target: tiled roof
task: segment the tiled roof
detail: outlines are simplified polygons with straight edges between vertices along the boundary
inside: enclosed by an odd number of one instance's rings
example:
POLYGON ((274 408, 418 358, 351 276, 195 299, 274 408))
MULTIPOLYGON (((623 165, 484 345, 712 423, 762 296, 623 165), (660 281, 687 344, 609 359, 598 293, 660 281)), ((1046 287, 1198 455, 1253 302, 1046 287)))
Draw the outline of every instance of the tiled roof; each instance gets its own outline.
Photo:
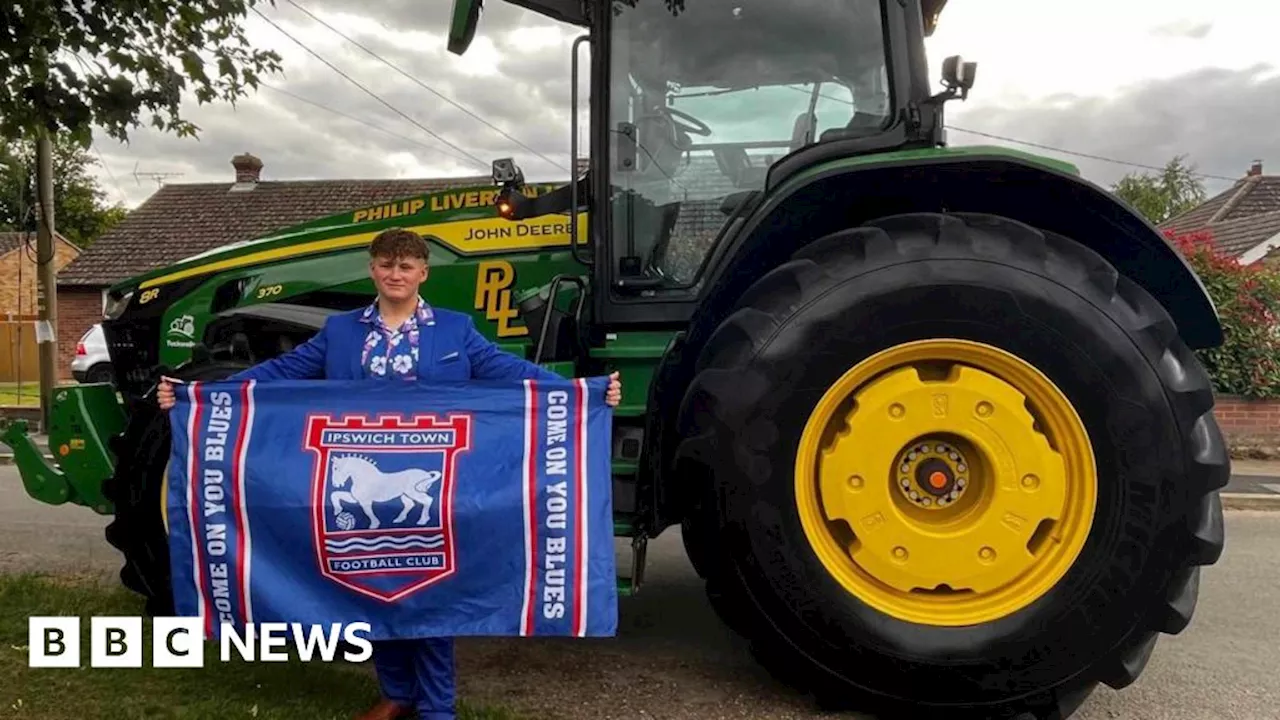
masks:
MULTIPOLYGON (((250 191, 235 191, 233 183, 167 184, 131 213, 119 225, 98 239, 59 274, 58 284, 101 287, 227 244, 251 240, 293 225, 349 210, 408 196, 460 186, 490 184, 489 176, 432 179, 378 180, 259 181, 250 191)), ((738 190, 719 171, 713 156, 694 157, 675 172, 671 199, 683 200, 665 265, 678 276, 691 276, 725 219, 719 208, 722 198, 738 190)), ((578 159, 578 171, 586 171, 588 160, 578 159)))
MULTIPOLYGON (((4 231, 0 233, 0 256, 6 255, 14 250, 19 248, 25 243, 29 243, 31 249, 32 257, 35 257, 37 238, 37 234, 34 230, 29 233, 25 232, 4 231)), ((69 242, 59 233, 55 230, 54 237, 55 241, 69 242)))
MULTIPOLYGON (((662 265, 665 272, 680 282, 686 282, 695 278, 700 265, 727 219, 721 209, 722 201, 729 195, 756 187, 738 187, 722 173, 713 155, 687 155, 671 175, 671 199, 680 201, 680 207, 662 265)), ((753 156, 752 161, 756 163, 766 162, 753 156)))
POLYGON ((254 239, 289 226, 366 205, 372 205, 402 197, 464 185, 489 184, 488 176, 433 179, 384 180, 368 179, 301 181, 260 181, 250 190, 232 190, 234 183, 166 184, 110 231, 101 236, 59 274, 59 285, 105 286, 126 278, 226 244, 254 239))
POLYGON ((1205 230, 1211 231, 1217 247, 1232 256, 1239 256, 1280 232, 1280 176, 1253 174, 1237 182, 1234 186, 1187 212, 1161 224, 1160 229, 1181 233, 1205 230))

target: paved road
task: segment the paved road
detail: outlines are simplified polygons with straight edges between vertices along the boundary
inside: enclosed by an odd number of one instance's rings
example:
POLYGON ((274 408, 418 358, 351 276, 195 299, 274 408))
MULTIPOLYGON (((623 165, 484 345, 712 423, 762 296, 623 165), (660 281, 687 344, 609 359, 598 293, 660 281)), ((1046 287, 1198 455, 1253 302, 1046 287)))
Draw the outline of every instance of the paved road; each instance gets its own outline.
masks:
POLYGON ((1224 492, 1260 494, 1267 495, 1280 495, 1280 477, 1272 476, 1238 474, 1232 476, 1224 492))
MULTIPOLYGON (((824 717, 761 673, 732 636, 711 616, 698 582, 683 555, 678 536, 671 533, 651 545, 648 583, 639 596, 623 600, 620 637, 605 641, 537 641, 469 640, 459 643, 461 694, 525 708, 536 717, 605 718, 799 718, 824 717)), ((1222 561, 1205 573, 1199 606, 1192 626, 1180 636, 1163 638, 1141 681, 1119 693, 1104 688, 1096 692, 1074 720, 1248 720, 1280 717, 1280 612, 1280 513, 1230 512, 1227 521, 1228 544, 1222 561)), ((28 500, 12 467, 0 467, 0 570, 33 566, 88 569, 108 575, 118 569, 118 556, 101 538, 106 520, 81 507, 50 507, 28 500)))

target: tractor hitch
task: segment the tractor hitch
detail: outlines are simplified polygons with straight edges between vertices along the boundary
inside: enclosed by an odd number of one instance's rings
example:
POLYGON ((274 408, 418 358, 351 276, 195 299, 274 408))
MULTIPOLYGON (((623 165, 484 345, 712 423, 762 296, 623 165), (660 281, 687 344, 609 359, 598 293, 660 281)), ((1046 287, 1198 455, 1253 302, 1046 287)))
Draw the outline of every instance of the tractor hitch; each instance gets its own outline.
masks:
POLYGON ((70 502, 92 508, 97 514, 108 515, 114 511, 113 505, 103 494, 103 483, 112 476, 115 460, 107 441, 122 430, 127 419, 114 388, 109 383, 71 385, 54 390, 48 432, 48 444, 52 460, 44 454, 30 435, 26 421, 14 420, 5 426, 0 438, 13 449, 14 461, 29 497, 46 504, 59 505, 70 502))

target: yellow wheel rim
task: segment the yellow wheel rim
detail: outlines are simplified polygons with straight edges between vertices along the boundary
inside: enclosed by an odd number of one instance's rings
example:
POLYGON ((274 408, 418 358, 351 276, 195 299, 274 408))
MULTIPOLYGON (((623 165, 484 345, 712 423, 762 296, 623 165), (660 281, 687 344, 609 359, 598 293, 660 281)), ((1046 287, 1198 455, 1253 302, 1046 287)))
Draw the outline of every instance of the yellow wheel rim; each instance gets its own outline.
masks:
POLYGON ((1066 396, 1043 374, 1019 358, 993 346, 963 340, 939 339, 897 345, 862 361, 837 380, 818 403, 801 436, 795 476, 798 509, 806 537, 826 570, 850 593, 877 610, 904 621, 943 626, 978 624, 1002 618, 1030 605, 1062 579, 1083 548, 1093 522, 1097 485, 1094 455, 1085 427, 1066 396))

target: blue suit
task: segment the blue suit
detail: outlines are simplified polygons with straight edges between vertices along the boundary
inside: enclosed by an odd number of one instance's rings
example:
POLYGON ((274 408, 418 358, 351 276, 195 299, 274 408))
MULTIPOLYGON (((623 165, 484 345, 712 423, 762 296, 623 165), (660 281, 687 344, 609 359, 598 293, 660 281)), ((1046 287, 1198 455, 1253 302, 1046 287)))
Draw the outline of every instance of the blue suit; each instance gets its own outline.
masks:
MULTIPOLYGON (((431 320, 421 329, 420 354, 417 365, 418 379, 425 382, 462 381, 469 379, 518 380, 527 378, 561 380, 565 378, 524 359, 503 351, 477 331, 470 315, 431 307, 431 320)), ((330 316, 320 331, 308 341, 289 352, 236 374, 235 379, 384 379, 370 375, 362 365, 360 351, 370 327, 360 321, 367 310, 357 309, 330 316)))
MULTIPOLYGON (((379 324, 375 306, 332 315, 316 335, 290 352, 233 375, 230 379, 326 379, 396 381, 390 365, 395 364, 399 372, 408 372, 420 382, 456 382, 471 379, 504 380, 564 378, 533 363, 503 351, 479 333, 469 315, 427 307, 421 300, 417 314, 398 334, 379 324), (413 345, 412 360, 405 348, 413 345)), ((383 696, 417 710, 420 720, 453 720, 455 716, 455 682, 452 638, 426 638, 376 642, 373 658, 383 696)))

